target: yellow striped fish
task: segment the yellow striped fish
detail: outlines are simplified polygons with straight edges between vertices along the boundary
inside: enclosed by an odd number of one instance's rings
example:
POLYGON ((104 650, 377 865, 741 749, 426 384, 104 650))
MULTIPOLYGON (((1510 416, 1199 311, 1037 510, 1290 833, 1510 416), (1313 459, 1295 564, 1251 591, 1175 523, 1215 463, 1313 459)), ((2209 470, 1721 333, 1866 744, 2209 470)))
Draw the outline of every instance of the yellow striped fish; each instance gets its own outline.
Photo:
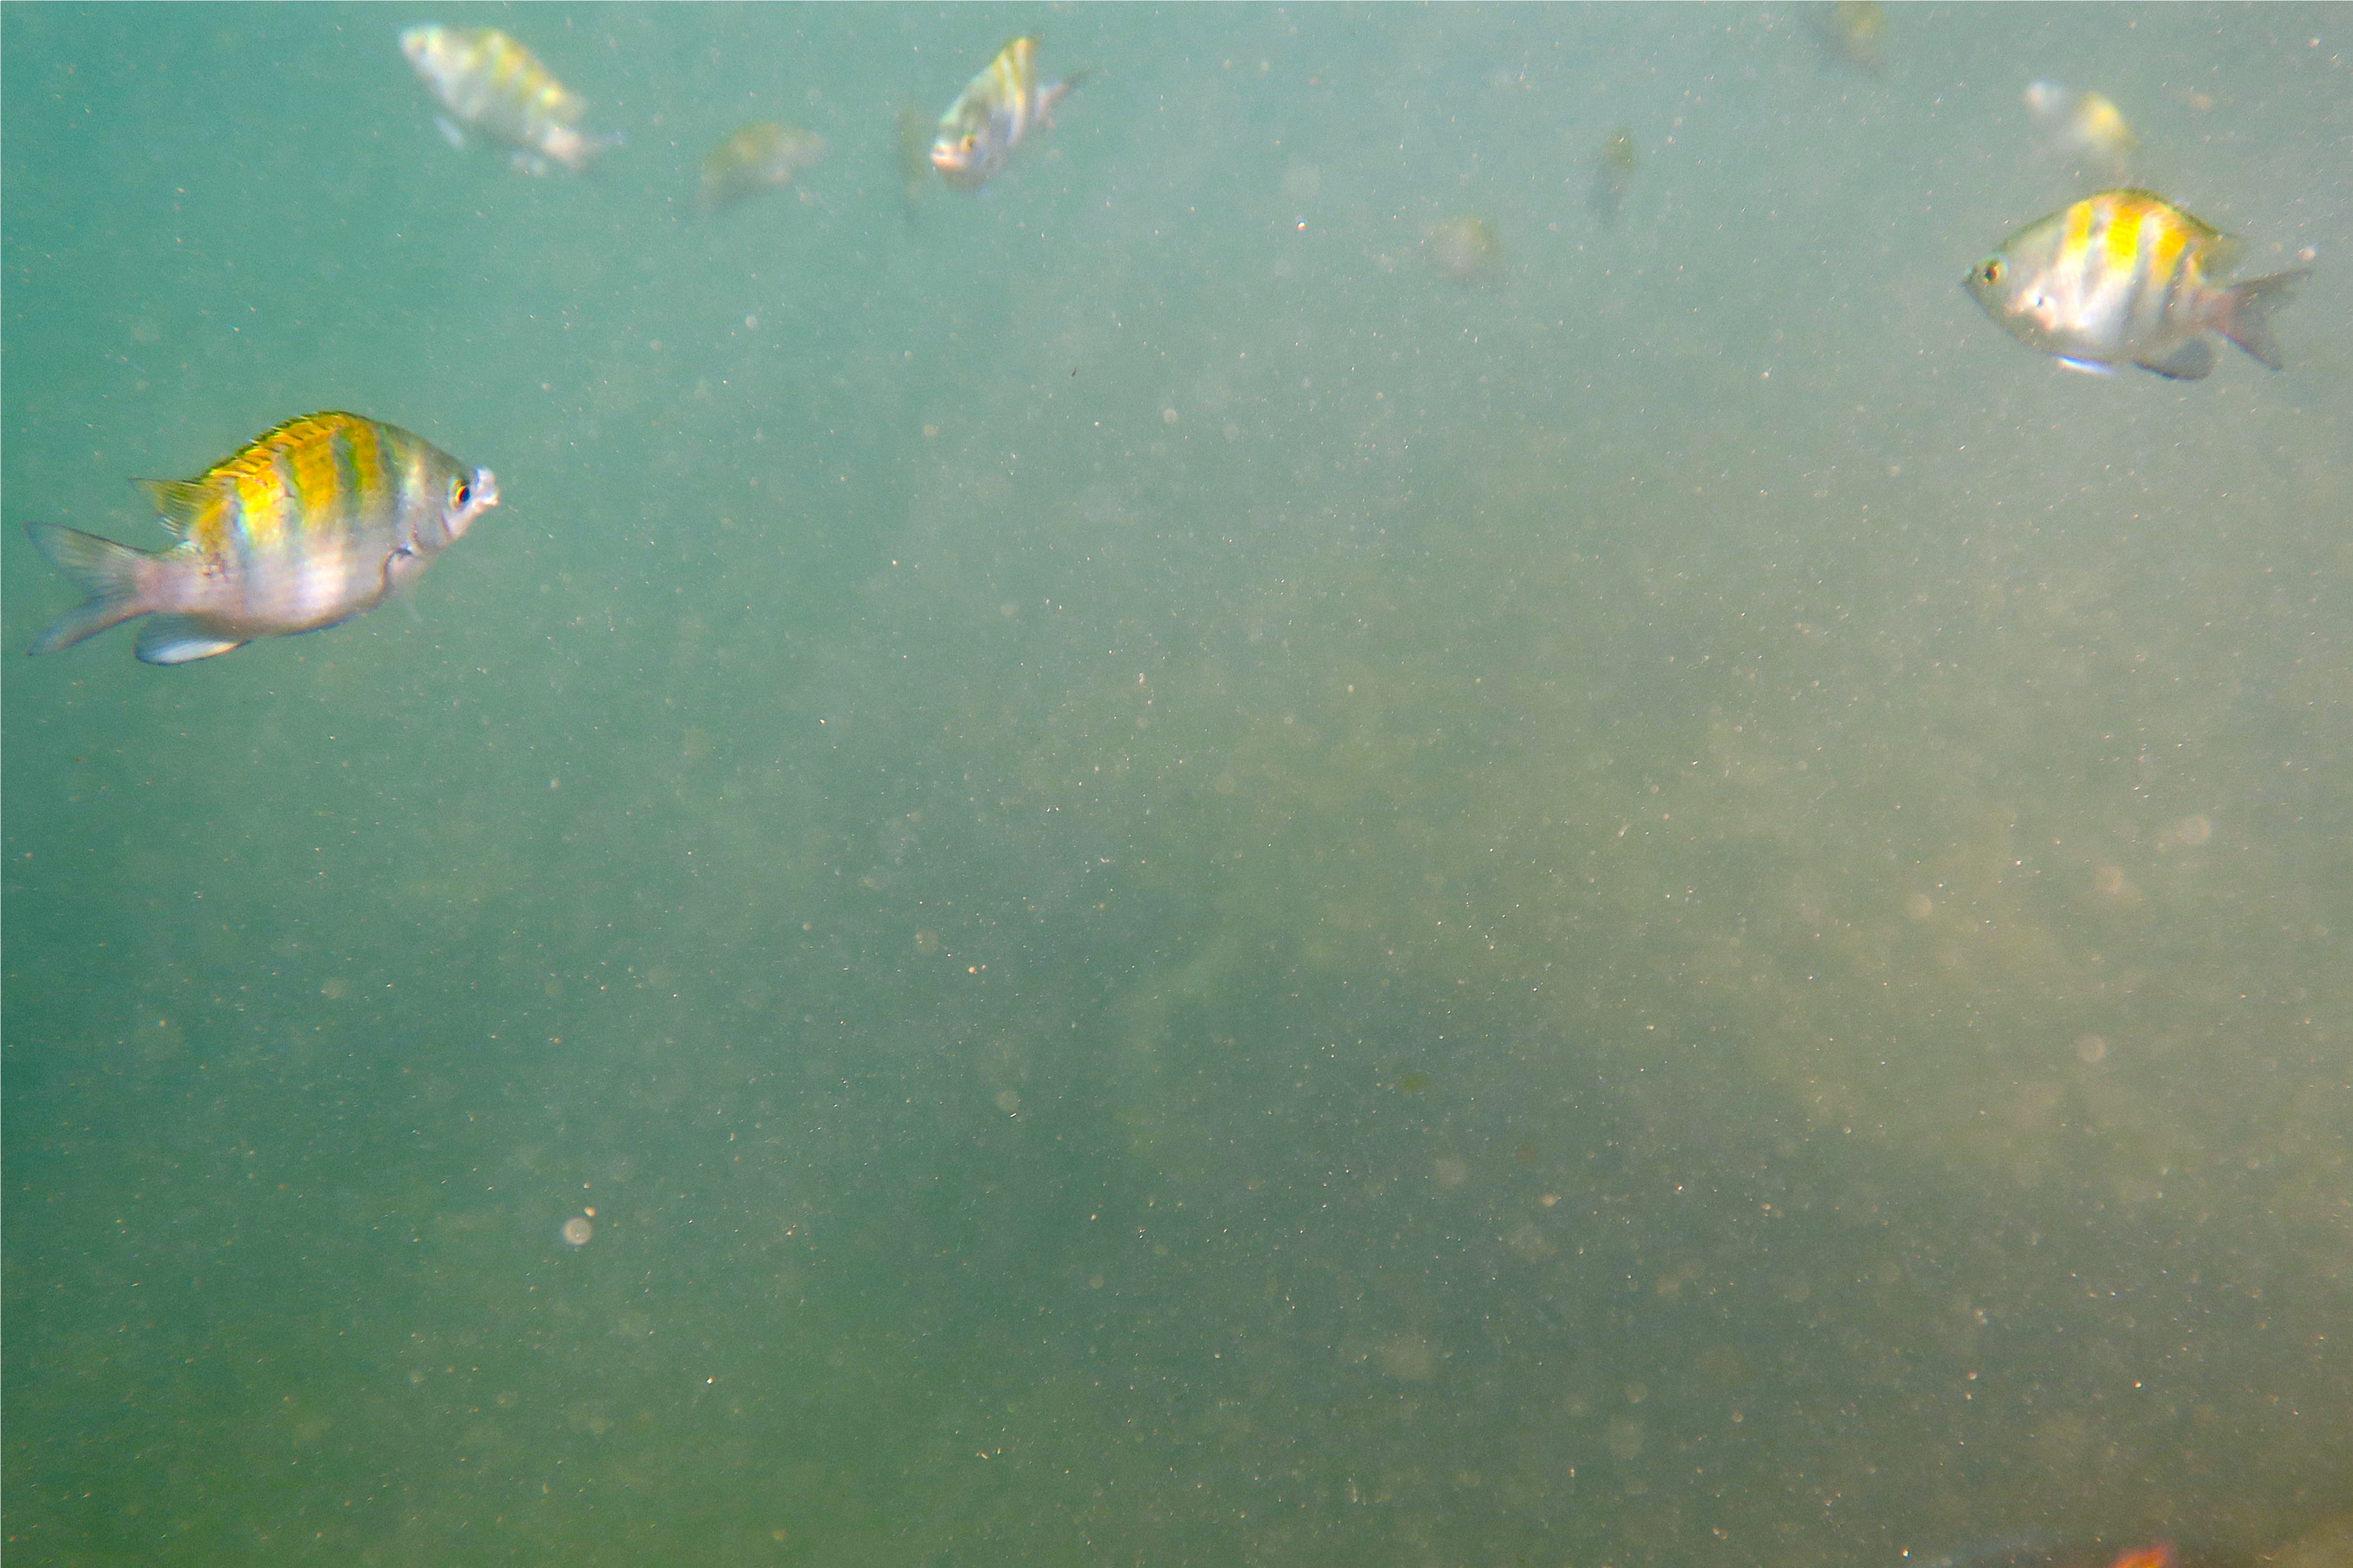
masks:
POLYGON ((164 523, 182 542, 153 553, 51 523, 27 522, 30 538, 90 595, 40 636, 27 650, 36 656, 63 648, 128 619, 153 616, 139 631, 136 657, 151 664, 180 664, 231 651, 254 638, 322 629, 364 613, 411 584, 499 498, 496 479, 489 468, 468 468, 412 433, 348 413, 323 412, 286 421, 191 480, 143 481, 164 523))
POLYGON ((1035 125, 1051 126, 1051 110, 1087 74, 1082 70, 1060 81, 1043 84, 1037 76, 1037 40, 1024 36, 1008 42, 988 67, 974 77, 940 121, 931 151, 931 162, 950 186, 975 192, 1003 169, 1012 152, 1035 125))
POLYGON ((474 130, 512 148, 517 166, 533 174, 544 174, 551 159, 577 173, 622 139, 617 133, 596 135, 579 129, 587 105, 556 79, 527 47, 496 28, 461 29, 422 24, 402 31, 399 46, 416 71, 449 113, 438 121, 453 144, 464 146, 466 131, 474 130))
POLYGON ((1994 320, 2023 342, 2075 368, 2105 373, 2126 362, 2175 379, 2199 379, 2210 374, 2215 356, 2205 333, 2217 331, 2275 371, 2283 363, 2267 318, 2309 268, 2231 284, 2213 280, 2229 268, 2236 244, 2203 222, 2148 191, 2125 187, 2088 197, 2018 232, 1974 268, 1963 284, 1994 320))

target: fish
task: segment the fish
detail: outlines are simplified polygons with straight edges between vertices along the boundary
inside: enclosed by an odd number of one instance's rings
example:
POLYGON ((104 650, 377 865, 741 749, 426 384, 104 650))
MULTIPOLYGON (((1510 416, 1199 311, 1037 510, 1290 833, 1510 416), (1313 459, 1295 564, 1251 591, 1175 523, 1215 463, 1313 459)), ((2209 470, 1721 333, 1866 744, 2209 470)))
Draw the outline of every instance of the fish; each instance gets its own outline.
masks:
POLYGON ((2067 88, 2049 79, 2037 79, 2027 86, 2023 96, 2031 118, 2042 132, 2052 152, 2080 167, 2099 170, 2113 179, 2121 180, 2138 142, 2127 121, 2114 102, 2097 91, 2067 88))
POLYGON ((1630 129, 1622 127, 1613 132, 1602 143, 1592 161, 1592 182, 1588 195, 1588 207, 1605 226, 1615 223, 1640 160, 1630 129))
POLYGON ((578 173, 623 140, 619 133, 590 133, 580 128, 587 109, 584 100, 559 82, 526 47, 496 28, 460 29, 426 24, 410 26, 399 34, 400 47, 417 74, 448 112, 437 121, 452 144, 463 147, 470 130, 510 147, 515 166, 534 174, 546 173, 551 160, 578 173))
POLYGON ((896 149, 902 181, 902 204, 910 216, 925 193, 934 172, 930 153, 934 135, 934 122, 923 110, 912 102, 902 103, 896 112, 896 149))
POLYGON ((407 588, 501 497, 492 470, 468 467, 411 432, 349 413, 327 411, 287 420, 189 480, 142 482, 178 543, 153 552, 49 522, 27 521, 30 539, 89 595, 35 639, 27 652, 37 656, 63 649, 124 621, 149 616, 137 636, 135 655, 150 664, 177 665, 227 653, 256 638, 321 630, 355 617, 407 588))
POLYGON ((1434 223, 1424 233, 1424 252, 1433 268, 1449 280, 1466 285, 1497 285, 1504 281, 1504 250, 1500 234, 1484 219, 1475 216, 1461 216, 1434 223))
POLYGON ((1058 82, 1040 82, 1037 69, 1038 41, 1023 36, 1010 41, 987 68, 974 77, 939 121, 930 152, 930 162, 951 187, 976 192, 1001 171, 1014 151, 1036 125, 1052 126, 1051 110, 1089 74, 1082 69, 1058 82))
POLYGON ((2058 1544, 2041 1538, 2032 1537, 1978 1546, 1931 1559, 1924 1568, 2178 1568, 2178 1549, 2171 1540, 2158 1540, 2124 1548, 2096 1542, 2058 1544))
POLYGON ((707 215, 754 195, 781 188, 803 170, 815 165, 826 155, 826 142, 817 133, 771 121, 758 121, 743 126, 704 158, 697 199, 698 210, 707 215))
POLYGON ((1883 72, 1885 65, 1886 11, 1876 0, 1837 0, 1836 4, 1817 10, 1811 16, 1811 30, 1826 58, 1835 64, 1851 67, 1876 77, 1883 72))
POLYGON ((2213 280, 2230 268, 2236 243, 2154 193, 2127 186, 2084 198, 2018 231, 1973 268, 1962 284, 1994 320, 2021 342, 2077 369, 2105 373, 2127 362, 2171 379, 2194 380, 2210 374, 2215 357, 2207 332, 2218 332, 2275 371, 2284 363, 2269 321, 2272 312, 2312 270, 2303 268, 2232 284, 2213 280))
POLYGON ((2061 1542, 2040 1536, 2029 1536, 1969 1548, 1924 1560, 1921 1568, 2255 1568, 2257 1557, 2243 1551, 2159 1537, 2119 1545, 2116 1541, 2097 1539, 2061 1542))

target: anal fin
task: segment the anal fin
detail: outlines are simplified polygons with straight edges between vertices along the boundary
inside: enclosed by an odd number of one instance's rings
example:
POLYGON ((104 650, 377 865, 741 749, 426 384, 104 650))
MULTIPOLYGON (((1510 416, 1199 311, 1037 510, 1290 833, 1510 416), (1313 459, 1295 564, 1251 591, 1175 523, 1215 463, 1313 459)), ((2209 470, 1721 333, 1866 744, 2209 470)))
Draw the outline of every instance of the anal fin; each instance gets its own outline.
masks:
POLYGON ((244 646, 243 641, 223 638, 191 617, 177 616, 156 616, 146 621, 140 629, 135 650, 138 659, 153 665, 176 665, 221 655, 244 646))
POLYGON ((2140 367, 2165 377, 2179 380, 2203 379, 2211 374, 2214 364, 2214 353, 2209 340, 2200 336, 2187 339, 2159 358, 2135 361, 2140 367))

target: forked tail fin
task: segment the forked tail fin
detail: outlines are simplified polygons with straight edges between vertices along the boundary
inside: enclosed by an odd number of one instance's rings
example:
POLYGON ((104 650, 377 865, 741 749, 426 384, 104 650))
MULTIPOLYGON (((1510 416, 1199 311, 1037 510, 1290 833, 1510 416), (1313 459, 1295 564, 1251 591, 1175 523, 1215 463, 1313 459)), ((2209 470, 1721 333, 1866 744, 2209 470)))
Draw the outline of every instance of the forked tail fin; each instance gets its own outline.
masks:
POLYGON ((2291 297, 2294 288, 2311 275, 2312 268, 2304 268, 2224 286, 2212 309, 2211 325, 2253 357, 2274 370, 2283 369, 2283 361, 2269 324, 2270 312, 2291 297))
POLYGON ((26 532, 46 555, 87 592, 88 598, 37 637, 26 651, 37 656, 69 647, 111 626, 160 607, 152 598, 155 582, 154 555, 85 532, 46 522, 27 522, 26 532))

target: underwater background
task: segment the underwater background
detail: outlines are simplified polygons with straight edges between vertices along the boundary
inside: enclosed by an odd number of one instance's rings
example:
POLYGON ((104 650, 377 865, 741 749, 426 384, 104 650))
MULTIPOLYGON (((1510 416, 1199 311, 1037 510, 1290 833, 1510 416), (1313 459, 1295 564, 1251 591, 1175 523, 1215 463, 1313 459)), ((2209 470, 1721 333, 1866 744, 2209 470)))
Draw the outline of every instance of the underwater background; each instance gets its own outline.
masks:
POLYGON ((5 530, 5 1551, 13 1563, 1896 1564, 1991 1540, 2168 1532, 2255 1551, 2353 1505, 2353 60, 2339 7, 1891 7, 1875 71, 1832 48, 1844 16, 1803 8, 12 6, 0 11, 5 530), (497 470, 503 497, 400 609, 172 671, 134 663, 123 631, 37 662, 16 651, 77 596, 23 537, 29 518, 165 544, 130 479, 184 477, 311 408, 352 408, 497 470), (1959 285, 2001 237, 2094 188, 2039 151, 2019 95, 2042 75, 2108 93, 2140 136, 2135 177, 2246 242, 2245 273, 2316 268, 2277 320, 2284 374, 2227 348, 2210 381, 2076 375, 2007 337, 1959 285), (579 177, 448 145, 394 39, 429 20, 509 28, 628 141, 579 177), (1029 31, 1049 75, 1092 71, 986 192, 903 197, 893 110, 939 111, 1009 36, 1029 31), (697 217, 703 153, 759 118, 815 130, 830 152, 782 192, 697 217), (1424 237, 1465 216, 1501 237, 1491 276, 1447 277, 1424 237), (1641 153, 1614 224, 1588 201, 1596 153, 1622 126, 1641 153))

